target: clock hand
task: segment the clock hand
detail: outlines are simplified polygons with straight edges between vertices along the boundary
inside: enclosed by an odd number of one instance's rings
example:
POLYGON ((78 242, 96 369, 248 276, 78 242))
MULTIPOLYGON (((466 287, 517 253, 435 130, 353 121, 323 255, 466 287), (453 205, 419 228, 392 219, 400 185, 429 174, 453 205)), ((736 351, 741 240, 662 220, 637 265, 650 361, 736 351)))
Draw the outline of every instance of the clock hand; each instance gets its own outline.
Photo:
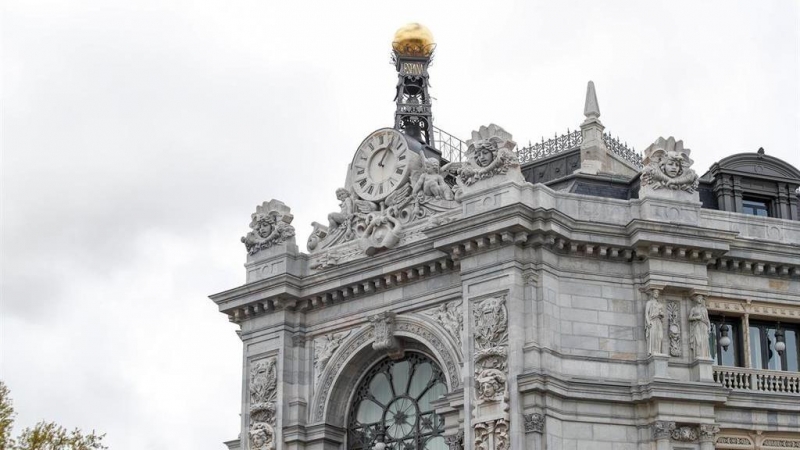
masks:
POLYGON ((384 154, 380 161, 379 160, 378 166, 383 167, 384 167, 384 161, 387 156, 389 152, 388 148, 387 150, 385 150, 384 154))

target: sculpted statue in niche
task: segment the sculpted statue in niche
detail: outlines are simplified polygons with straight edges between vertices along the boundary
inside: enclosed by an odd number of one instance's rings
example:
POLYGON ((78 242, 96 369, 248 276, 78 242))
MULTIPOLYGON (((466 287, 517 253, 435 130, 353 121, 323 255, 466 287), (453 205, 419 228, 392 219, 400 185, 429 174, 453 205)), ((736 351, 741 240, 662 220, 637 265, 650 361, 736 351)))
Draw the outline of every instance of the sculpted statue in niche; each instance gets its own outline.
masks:
POLYGON ((645 333, 648 346, 648 354, 663 354, 662 347, 663 339, 664 335, 663 328, 664 308, 662 304, 659 300, 660 293, 659 289, 648 289, 646 292, 648 299, 645 307, 646 321, 645 333))
POLYGON ((269 202, 265 202, 256 208, 256 212, 251 215, 251 222, 249 226, 252 230, 245 236, 241 238, 241 242, 244 243, 249 254, 253 255, 276 244, 283 242, 295 235, 295 228, 290 224, 293 219, 293 215, 289 213, 289 208, 281 202, 276 200, 272 200, 269 202))
POLYGON ((453 195, 451 187, 446 184, 443 177, 439 171, 439 161, 435 158, 427 158, 424 162, 422 171, 413 186, 412 195, 416 197, 421 194, 424 196, 433 197, 438 200, 453 200, 453 195))
POLYGON ((705 305, 705 295, 696 293, 692 296, 694 303, 690 311, 688 319, 690 326, 690 333, 691 333, 689 345, 693 352, 695 358, 710 358, 709 338, 710 324, 710 320, 708 316, 708 311, 705 305))
POLYGON ((457 199, 464 186, 470 186, 480 180, 507 173, 512 170, 519 171, 519 162, 516 155, 512 150, 516 145, 510 134, 494 123, 488 126, 481 126, 479 130, 472 132, 472 138, 467 143, 466 161, 449 163, 442 167, 442 171, 454 173, 458 187, 456 195, 457 199))
POLYGON ((689 156, 691 152, 689 149, 684 149, 682 141, 677 141, 672 137, 665 139, 661 136, 655 143, 650 145, 645 151, 644 166, 641 177, 641 185, 650 187, 654 189, 667 188, 675 190, 681 190, 691 193, 698 188, 699 178, 695 171, 690 168, 694 161, 689 156))

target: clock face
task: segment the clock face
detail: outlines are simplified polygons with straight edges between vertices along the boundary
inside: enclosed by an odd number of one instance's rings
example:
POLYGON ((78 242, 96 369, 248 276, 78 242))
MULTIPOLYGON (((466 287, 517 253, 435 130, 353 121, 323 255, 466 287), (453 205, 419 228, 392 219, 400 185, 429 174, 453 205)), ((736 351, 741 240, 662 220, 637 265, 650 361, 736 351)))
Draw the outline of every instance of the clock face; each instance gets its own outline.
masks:
POLYGON ((378 201, 383 199, 408 179, 409 173, 411 152, 403 135, 395 129, 386 128, 375 131, 362 142, 357 151, 351 166, 353 185, 355 191, 363 200, 378 201))

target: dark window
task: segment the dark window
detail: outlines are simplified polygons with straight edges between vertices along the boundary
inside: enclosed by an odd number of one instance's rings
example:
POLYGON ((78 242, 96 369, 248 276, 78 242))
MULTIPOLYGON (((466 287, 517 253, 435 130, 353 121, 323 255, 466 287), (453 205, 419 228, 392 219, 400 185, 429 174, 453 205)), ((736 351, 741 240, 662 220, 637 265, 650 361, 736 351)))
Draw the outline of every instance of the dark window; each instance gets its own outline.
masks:
POLYGON ((768 203, 767 201, 756 199, 749 199, 745 198, 742 202, 744 214, 768 217, 770 216, 769 212, 768 203))
POLYGON ((777 343, 776 333, 779 328, 778 323, 751 321, 749 330, 751 367, 759 369, 790 371, 798 371, 798 362, 800 358, 798 340, 800 336, 800 327, 794 324, 780 324, 780 328, 784 334, 785 349, 781 355, 775 347, 777 343))
POLYGON ((420 353, 407 353, 402 360, 393 360, 386 358, 371 368, 356 391, 350 414, 348 430, 348 449, 359 450, 372 449, 377 440, 378 435, 383 434, 387 449, 418 450, 447 450, 443 435, 444 423, 442 418, 434 412, 431 402, 447 393, 444 375, 436 363, 420 353))
POLYGON ((719 342, 722 337, 721 328, 723 324, 723 318, 710 316, 711 326, 709 333, 709 345, 711 356, 714 360, 716 365, 731 366, 743 366, 742 362, 741 337, 739 321, 735 317, 732 321, 730 318, 724 319, 724 324, 728 326, 728 336, 731 341, 726 351, 719 342))

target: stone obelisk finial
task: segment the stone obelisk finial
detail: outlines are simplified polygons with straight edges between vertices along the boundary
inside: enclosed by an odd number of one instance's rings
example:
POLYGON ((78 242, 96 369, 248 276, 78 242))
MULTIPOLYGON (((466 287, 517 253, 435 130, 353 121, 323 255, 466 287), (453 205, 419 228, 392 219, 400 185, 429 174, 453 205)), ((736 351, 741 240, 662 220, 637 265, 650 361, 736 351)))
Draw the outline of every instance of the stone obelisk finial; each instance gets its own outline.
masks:
POLYGON ((599 122, 598 117, 599 119, 600 113, 599 106, 593 81, 589 81, 587 87, 584 111, 584 114, 586 118, 585 123, 593 121, 599 122))

